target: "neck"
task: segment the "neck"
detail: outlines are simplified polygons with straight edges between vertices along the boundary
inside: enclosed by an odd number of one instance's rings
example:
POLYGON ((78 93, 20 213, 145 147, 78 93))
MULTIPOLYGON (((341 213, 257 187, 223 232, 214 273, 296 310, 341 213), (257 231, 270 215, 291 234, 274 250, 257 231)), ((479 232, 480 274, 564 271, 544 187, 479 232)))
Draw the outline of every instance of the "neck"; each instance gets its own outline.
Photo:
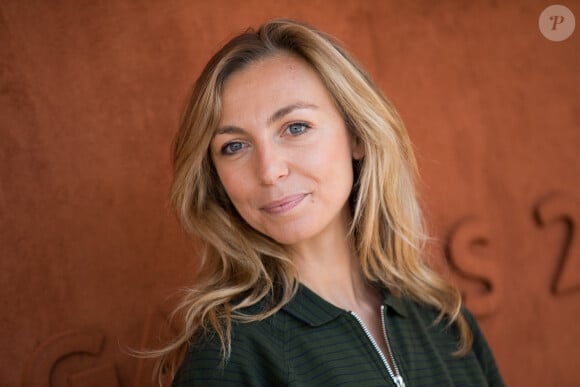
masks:
POLYGON ((316 245, 302 246, 294 250, 293 259, 299 274, 300 281, 322 298, 335 305, 346 310, 357 310, 372 297, 368 297, 375 292, 365 279, 361 271, 360 263, 354 249, 354 244, 351 239, 345 237, 346 233, 339 233, 321 240, 317 241, 316 245))

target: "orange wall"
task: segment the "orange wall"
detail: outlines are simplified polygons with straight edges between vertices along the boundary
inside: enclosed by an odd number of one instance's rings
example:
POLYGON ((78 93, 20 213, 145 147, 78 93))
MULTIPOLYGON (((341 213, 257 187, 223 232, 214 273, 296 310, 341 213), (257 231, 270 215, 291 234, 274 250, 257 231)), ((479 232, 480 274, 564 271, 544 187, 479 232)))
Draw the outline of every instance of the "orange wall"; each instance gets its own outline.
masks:
MULTIPOLYGON (((580 29, 564 42, 549 42, 538 31, 538 18, 548 1, 325 1, 176 1, 8 1, 0 1, 0 270, 2 312, 0 316, 0 386, 141 386, 150 384, 150 363, 135 360, 122 352, 124 346, 142 347, 152 343, 174 288, 190 282, 195 265, 195 252, 168 210, 166 200, 170 180, 169 149, 186 94, 208 56, 231 35, 276 15, 303 19, 338 37, 355 55, 399 109, 415 143, 423 180, 420 189, 435 241, 432 248, 435 263, 459 283, 490 342, 509 386, 571 386, 580 380, 580 324, 580 153, 580 29)), ((562 1, 576 16, 580 18, 580 2, 562 1)))

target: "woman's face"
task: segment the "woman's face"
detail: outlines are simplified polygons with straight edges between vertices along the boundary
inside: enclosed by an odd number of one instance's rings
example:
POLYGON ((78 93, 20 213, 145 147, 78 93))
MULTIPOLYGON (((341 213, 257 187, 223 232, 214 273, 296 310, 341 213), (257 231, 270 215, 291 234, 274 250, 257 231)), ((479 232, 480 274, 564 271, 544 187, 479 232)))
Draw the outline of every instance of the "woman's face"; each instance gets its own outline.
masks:
POLYGON ((239 213, 250 226, 280 243, 298 248, 305 248, 339 240, 344 241, 349 219, 347 203, 353 184, 352 159, 362 157, 362 147, 348 134, 345 124, 330 95, 313 69, 302 60, 288 54, 280 54, 254 63, 230 76, 224 84, 222 99, 222 117, 211 144, 211 156, 220 179, 230 199, 239 213))

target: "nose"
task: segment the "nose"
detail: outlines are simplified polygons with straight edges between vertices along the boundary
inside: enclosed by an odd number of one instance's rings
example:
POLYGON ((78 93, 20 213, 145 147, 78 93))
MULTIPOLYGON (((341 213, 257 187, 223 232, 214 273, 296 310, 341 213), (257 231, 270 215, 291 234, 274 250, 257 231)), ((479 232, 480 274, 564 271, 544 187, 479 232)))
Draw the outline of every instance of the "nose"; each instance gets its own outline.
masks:
POLYGON ((271 145, 266 145, 258 148, 256 153, 257 157, 256 165, 257 175, 261 183, 265 185, 273 185, 279 180, 287 176, 289 172, 288 163, 284 154, 279 148, 271 145))

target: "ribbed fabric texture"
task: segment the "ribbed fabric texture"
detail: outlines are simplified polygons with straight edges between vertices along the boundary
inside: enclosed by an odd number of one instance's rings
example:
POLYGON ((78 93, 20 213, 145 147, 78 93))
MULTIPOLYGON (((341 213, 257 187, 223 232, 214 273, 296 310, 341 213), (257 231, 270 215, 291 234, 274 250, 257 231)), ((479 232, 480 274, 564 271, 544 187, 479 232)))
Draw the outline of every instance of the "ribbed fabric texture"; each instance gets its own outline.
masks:
MULTIPOLYGON (((231 357, 227 363, 222 363, 219 345, 215 338, 210 336, 201 337, 194 341, 173 383, 173 387, 202 386, 395 386, 380 357, 358 321, 349 313, 327 302, 301 284, 299 292, 280 312, 263 321, 246 324, 236 324, 233 329, 231 357)), ((474 343, 472 350, 467 356, 459 358, 452 355, 457 345, 457 331, 452 327, 447 329, 444 323, 433 325, 437 312, 411 301, 395 297, 384 291, 383 303, 386 307, 386 327, 394 358, 407 387, 426 386, 453 386, 457 387, 496 386, 504 385, 488 346, 473 317, 465 309, 463 312, 473 331, 474 343)))

